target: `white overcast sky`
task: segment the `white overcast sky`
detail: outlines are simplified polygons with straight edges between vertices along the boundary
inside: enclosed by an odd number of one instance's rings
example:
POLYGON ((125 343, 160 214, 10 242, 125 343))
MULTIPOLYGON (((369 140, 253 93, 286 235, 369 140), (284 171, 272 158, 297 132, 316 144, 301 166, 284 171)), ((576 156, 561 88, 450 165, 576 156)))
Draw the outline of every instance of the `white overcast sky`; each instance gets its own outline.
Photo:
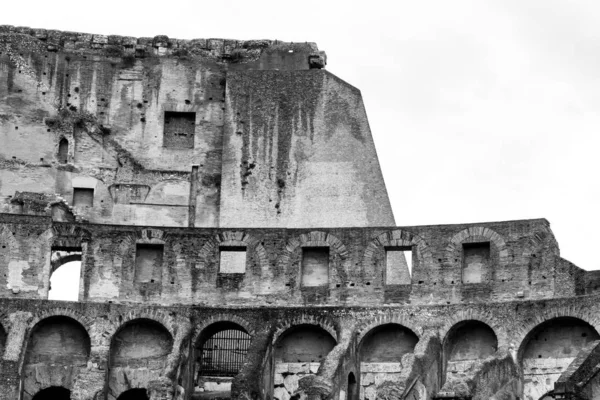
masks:
POLYGON ((439 224, 547 217, 561 246, 561 255, 585 269, 600 269, 600 259, 596 256, 600 234, 600 187, 598 182, 600 139, 600 2, 596 0, 481 0, 311 1, 256 0, 170 1, 105 0, 101 1, 33 0, 2 3, 0 24, 129 36, 153 36, 161 34, 176 38, 276 39, 295 42, 312 41, 328 53, 328 70, 362 90, 397 225, 439 224))

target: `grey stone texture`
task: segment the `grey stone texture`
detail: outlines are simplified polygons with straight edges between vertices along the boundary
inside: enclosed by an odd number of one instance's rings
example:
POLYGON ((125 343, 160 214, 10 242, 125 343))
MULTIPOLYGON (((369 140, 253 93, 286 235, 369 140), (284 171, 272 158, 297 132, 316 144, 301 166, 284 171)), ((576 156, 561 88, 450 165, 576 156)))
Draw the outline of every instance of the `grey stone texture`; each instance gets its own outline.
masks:
POLYGON ((289 43, 267 40, 136 38, 0 26, 0 400, 57 400, 62 391, 75 400, 316 399, 475 399, 479 400, 600 399, 600 272, 586 272, 562 258, 548 221, 542 219, 431 226, 396 226, 377 158, 360 91, 324 69, 327 56, 312 43, 289 43), (81 261, 78 301, 49 301, 50 276, 68 261, 81 261))

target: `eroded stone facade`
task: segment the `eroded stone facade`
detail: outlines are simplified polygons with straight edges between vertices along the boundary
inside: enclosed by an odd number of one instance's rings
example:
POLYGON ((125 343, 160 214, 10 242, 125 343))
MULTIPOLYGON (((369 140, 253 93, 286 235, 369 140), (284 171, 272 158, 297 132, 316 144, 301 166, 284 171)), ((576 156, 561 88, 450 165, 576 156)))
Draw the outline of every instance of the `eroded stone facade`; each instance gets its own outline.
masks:
POLYGON ((359 90, 323 69, 327 58, 314 44, 210 39, 131 38, 0 26, 0 232, 0 399, 155 400, 232 399, 411 399, 600 399, 600 292, 600 273, 586 272, 562 258, 548 222, 542 219, 470 224, 401 227, 395 225, 359 90), (64 264, 76 259, 82 263, 77 302, 49 301, 50 276, 64 264))

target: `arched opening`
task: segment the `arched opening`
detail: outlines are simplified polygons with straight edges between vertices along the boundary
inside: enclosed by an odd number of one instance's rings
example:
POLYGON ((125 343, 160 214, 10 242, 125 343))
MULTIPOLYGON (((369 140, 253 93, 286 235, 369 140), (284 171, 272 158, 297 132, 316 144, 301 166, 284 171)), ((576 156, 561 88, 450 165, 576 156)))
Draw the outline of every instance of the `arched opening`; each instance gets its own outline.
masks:
MULTIPOLYGON (((50 394, 62 392, 66 394, 66 399, 70 398, 69 390, 72 386, 74 378, 78 375, 79 371, 86 368, 90 352, 90 338, 85 328, 78 322, 70 317, 62 316, 56 316, 44 319, 34 326, 31 332, 26 349, 22 376, 23 400, 31 400, 31 393, 37 393, 36 400, 38 395, 46 396, 45 390, 49 390, 50 394), (40 388, 49 387, 41 392, 40 388)), ((64 397, 55 397, 59 400, 64 397)))
POLYGON ((553 393, 548 393, 541 398, 538 400, 554 400, 554 398, 552 394, 553 393))
POLYGON ((172 352, 173 338, 167 329, 161 324, 155 321, 147 319, 138 319, 127 323, 112 337, 109 356, 109 367, 108 400, 117 399, 119 394, 141 387, 147 386, 149 382, 160 378, 166 365, 168 355, 172 352))
POLYGON ((194 392, 215 393, 230 392, 233 379, 239 372, 245 361, 251 338, 244 328, 237 324, 230 322, 221 322, 210 325, 202 332, 197 342, 196 349, 194 392))
POLYGON ((368 332, 362 340, 359 346, 359 350, 361 381, 361 385, 364 390, 376 394, 377 388, 381 382, 390 381, 399 381, 402 367, 401 359, 406 354, 412 353, 419 339, 413 331, 401 325, 392 323, 379 326, 368 332))
POLYGON ((443 344, 446 376, 446 380, 459 379, 464 378, 467 373, 471 370, 474 364, 492 355, 497 351, 498 345, 497 338, 492 328, 482 322, 474 320, 467 320, 455 324, 448 332, 443 344))
POLYGON ((63 387, 53 386, 55 387, 50 387, 42 390, 37 393, 33 398, 33 400, 71 400, 71 391, 63 387))
POLYGON ((274 354, 274 359, 275 363, 274 368, 275 373, 274 378, 274 397, 279 399, 288 398, 294 394, 295 386, 290 384, 286 385, 286 381, 296 381, 304 376, 317 373, 321 362, 323 361, 336 344, 336 340, 324 329, 316 325, 305 324, 292 327, 282 334, 278 339, 275 345, 274 354))
POLYGON ((74 301, 79 301, 79 296, 81 273, 82 250, 80 247, 68 248, 53 248, 51 258, 51 270, 48 296, 48 300, 74 301))
POLYGON ((359 396, 359 394, 357 382, 354 373, 350 372, 348 375, 348 379, 347 392, 346 399, 349 400, 358 400, 359 396))
POLYGON ((572 362, 580 350, 590 342, 600 338, 597 331, 590 325, 584 321, 577 318, 567 317, 560 317, 543 322, 527 334, 519 350, 519 358, 522 364, 524 377, 524 398, 542 399, 552 391, 555 383, 559 377, 572 362))
POLYGON ((69 147, 69 143, 67 139, 66 138, 62 138, 59 143, 57 158, 58 158, 58 162, 62 164, 66 164, 68 161, 69 147))
POLYGON ((147 395, 147 390, 143 388, 138 388, 134 389, 131 389, 123 393, 119 396, 117 400, 149 400, 148 393, 147 395))

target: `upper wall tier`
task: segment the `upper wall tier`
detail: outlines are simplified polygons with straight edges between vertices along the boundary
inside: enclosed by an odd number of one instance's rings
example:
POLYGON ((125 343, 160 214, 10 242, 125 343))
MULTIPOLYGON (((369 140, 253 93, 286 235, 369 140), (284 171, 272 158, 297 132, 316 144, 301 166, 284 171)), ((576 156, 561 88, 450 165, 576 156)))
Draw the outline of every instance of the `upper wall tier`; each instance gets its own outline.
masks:
POLYGON ((249 227, 378 226, 395 224, 359 90, 324 71, 325 55, 312 43, 285 43, 267 40, 245 41, 213 39, 180 40, 159 36, 150 39, 84 34, 2 26, 0 30, 0 143, 0 211, 22 214, 52 215, 59 220, 117 224, 204 227, 243 225, 249 227))
POLYGON ((77 257, 83 261, 79 300, 168 304, 241 305, 330 305, 447 304, 567 297, 584 294, 588 274, 559 257, 557 244, 546 220, 531 220, 459 225, 405 227, 310 229, 280 229, 150 228, 108 225, 56 223, 49 218, 0 214, 0 266, 6 273, 0 276, 0 297, 47 298, 50 274, 62 264, 77 257))

